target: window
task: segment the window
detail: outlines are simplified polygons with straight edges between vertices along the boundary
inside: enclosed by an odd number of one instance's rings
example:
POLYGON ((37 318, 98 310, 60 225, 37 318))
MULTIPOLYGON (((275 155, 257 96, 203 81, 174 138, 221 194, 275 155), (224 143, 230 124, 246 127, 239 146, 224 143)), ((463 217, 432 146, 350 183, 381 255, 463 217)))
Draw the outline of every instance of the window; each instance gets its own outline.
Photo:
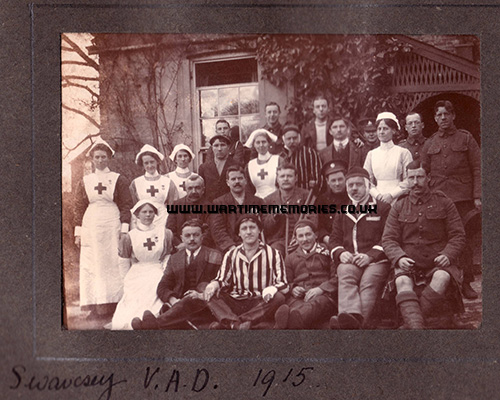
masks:
POLYGON ((215 124, 218 119, 226 119, 232 127, 238 126, 240 139, 244 143, 252 131, 260 125, 260 113, 257 63, 255 58, 243 58, 234 60, 197 63, 195 67, 196 86, 199 108, 199 119, 201 134, 201 146, 206 148, 209 138, 215 134, 215 124))

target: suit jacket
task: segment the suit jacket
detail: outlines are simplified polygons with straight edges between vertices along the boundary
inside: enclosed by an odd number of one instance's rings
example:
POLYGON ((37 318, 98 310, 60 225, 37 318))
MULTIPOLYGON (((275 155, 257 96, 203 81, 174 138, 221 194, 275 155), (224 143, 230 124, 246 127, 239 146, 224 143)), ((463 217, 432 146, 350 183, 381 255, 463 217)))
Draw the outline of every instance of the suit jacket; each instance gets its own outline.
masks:
MULTIPOLYGON (((285 236, 286 218, 288 217, 289 221, 288 232, 288 238, 290 242, 292 238, 294 226, 299 219, 301 214, 297 213, 291 213, 287 214, 265 214, 263 219, 264 231, 267 243, 271 244, 280 240, 285 240, 285 236)), ((264 199, 265 205, 304 205, 310 191, 296 187, 288 202, 282 200, 280 191, 279 189, 272 193, 264 199)), ((305 214, 305 218, 309 219, 317 226, 317 214, 305 214)))
MULTIPOLYGON (((349 148, 349 155, 348 170, 355 166, 363 167, 367 152, 366 145, 361 148, 357 147, 350 139, 348 144, 349 148)), ((320 158, 323 165, 332 161, 334 161, 334 146, 333 141, 330 145, 324 149, 319 153, 320 158)))
POLYGON ((300 286, 307 290, 312 288, 319 287, 325 292, 337 301, 338 283, 336 271, 327 248, 323 245, 318 243, 312 252, 305 254, 303 250, 299 248, 287 256, 285 262, 287 278, 291 290, 296 286, 300 286))
MULTIPOLYGON (((315 118, 309 122, 302 128, 301 135, 304 145, 313 149, 316 150, 317 133, 316 131, 315 118)), ((328 147, 333 141, 333 136, 329 133, 329 129, 333 121, 329 118, 327 118, 326 125, 326 141, 328 147)))
POLYGON ((226 183, 226 172, 230 165, 237 165, 230 156, 226 161, 223 169, 220 175, 219 174, 216 166, 214 161, 208 161, 200 165, 198 172, 200 176, 204 179, 205 183, 205 195, 206 199, 210 202, 228 192, 230 191, 226 183))
MULTIPOLYGON (((240 244, 242 242, 240 237, 236 234, 235 229, 236 223, 238 219, 242 214, 238 212, 236 213, 223 213, 211 214, 209 218, 210 230, 213 239, 218 249, 224 253, 232 246, 240 244)), ((213 201, 213 205, 233 205, 238 206, 237 202, 231 193, 227 193, 213 201)), ((245 197, 243 205, 261 205, 264 203, 262 199, 248 193, 245 193, 245 197)))
POLYGON ((197 287, 186 287, 185 282, 185 276, 187 256, 186 250, 184 249, 172 255, 169 259, 163 276, 157 288, 157 295, 165 303, 173 296, 180 299, 187 290, 196 290, 201 283, 207 283, 214 279, 222 262, 222 255, 216 250, 202 246, 191 267, 196 268, 196 281, 197 287))

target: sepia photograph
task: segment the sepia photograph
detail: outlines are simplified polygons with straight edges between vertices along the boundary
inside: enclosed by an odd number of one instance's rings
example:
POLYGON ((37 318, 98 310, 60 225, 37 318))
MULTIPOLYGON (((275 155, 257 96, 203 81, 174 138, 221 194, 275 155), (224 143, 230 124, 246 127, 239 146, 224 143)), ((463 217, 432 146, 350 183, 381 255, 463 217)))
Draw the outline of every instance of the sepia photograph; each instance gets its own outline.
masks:
POLYGON ((77 33, 61 33, 61 146, 63 330, 477 330, 482 324, 481 125, 480 38, 470 35, 213 34, 77 33))

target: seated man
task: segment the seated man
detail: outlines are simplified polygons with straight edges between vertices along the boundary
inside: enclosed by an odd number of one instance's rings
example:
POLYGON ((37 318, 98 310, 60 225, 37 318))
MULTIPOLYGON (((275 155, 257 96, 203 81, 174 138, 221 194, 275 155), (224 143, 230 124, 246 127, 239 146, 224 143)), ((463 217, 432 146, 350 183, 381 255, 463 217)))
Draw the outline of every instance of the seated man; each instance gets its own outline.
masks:
MULTIPOLYGON (((181 231, 185 222, 191 219, 199 219, 204 223, 208 224, 208 214, 203 213, 211 203, 205 199, 205 183, 203 178, 197 174, 192 174, 185 182, 185 187, 187 195, 179 200, 175 201, 167 218, 166 227, 172 231, 174 235, 173 242, 174 246, 179 250, 183 249, 186 245, 181 241, 181 231), (189 206, 194 208, 188 210, 189 206)), ((209 233, 204 235, 203 244, 208 247, 214 247, 213 242, 209 233)))
POLYGON ((370 185, 368 172, 360 167, 353 167, 346 176, 347 193, 355 209, 354 213, 341 213, 336 215, 330 237, 330 245, 333 260, 338 264, 337 272, 339 283, 338 309, 339 315, 331 318, 329 326, 333 329, 358 329, 371 327, 371 317, 375 304, 389 273, 389 263, 380 244, 383 231, 390 207, 387 203, 379 202, 372 198, 369 193, 370 185))
POLYGON ((203 298, 203 292, 206 286, 216 275, 222 260, 222 256, 218 251, 202 246, 203 226, 200 220, 193 219, 183 223, 181 238, 186 247, 169 257, 163 277, 158 286, 157 291, 158 297, 167 305, 167 311, 161 314, 156 318, 149 310, 144 313, 142 322, 139 318, 134 318, 132 322, 133 329, 186 329, 186 320, 192 325, 194 320, 207 319, 206 312, 203 316, 199 313, 206 308, 206 303, 203 298))
POLYGON ((253 325, 267 320, 271 321, 277 308, 285 302, 284 294, 288 291, 286 276, 283 260, 279 252, 259 240, 262 225, 257 215, 253 214, 241 215, 236 227, 243 242, 225 254, 221 267, 215 279, 205 288, 204 297, 210 309, 218 322, 211 325, 211 329, 249 329, 253 325))
POLYGON ((282 305, 275 313, 275 329, 306 329, 319 320, 332 316, 336 312, 337 294, 337 284, 336 272, 331 261, 327 247, 317 242, 317 237, 314 231, 314 226, 310 221, 302 219, 295 226, 295 236, 299 246, 294 252, 287 256, 285 262, 287 278, 291 291, 291 296, 287 300, 286 304, 282 305))
POLYGON ((453 201, 440 191, 430 191, 429 186, 430 177, 419 161, 414 161, 407 166, 408 180, 411 190, 409 194, 400 198, 394 206, 389 215, 382 239, 383 248, 394 267, 396 289, 397 293, 396 300, 405 325, 409 329, 422 329, 431 325, 431 320, 438 325, 432 328, 451 328, 453 312, 463 311, 463 305, 459 290, 459 286, 461 275, 456 263, 465 244, 465 235, 461 220, 453 201), (420 299, 416 294, 420 292, 420 299))
MULTIPOLYGON (((243 169, 239 166, 233 165, 228 168, 226 174, 226 181, 230 191, 222 196, 214 200, 213 204, 218 206, 263 205, 263 200, 247 192, 247 181, 243 169)), ((239 216, 245 212, 236 212, 238 213, 220 212, 215 214, 211 214, 209 218, 211 235, 218 249, 224 253, 241 243, 241 239, 235 231, 235 226, 239 216)))

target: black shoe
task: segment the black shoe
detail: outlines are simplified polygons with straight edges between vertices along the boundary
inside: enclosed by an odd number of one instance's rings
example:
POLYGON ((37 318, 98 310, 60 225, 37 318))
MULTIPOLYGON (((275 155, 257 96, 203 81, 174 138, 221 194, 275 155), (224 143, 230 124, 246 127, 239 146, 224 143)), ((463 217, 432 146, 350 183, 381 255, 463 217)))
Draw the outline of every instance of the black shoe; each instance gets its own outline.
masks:
POLYGON ((144 312, 143 316, 142 325, 142 329, 149 330, 155 330, 159 329, 158 322, 155 316, 148 310, 144 312))
POLYGON ((357 330, 361 329, 362 323, 362 317, 358 314, 353 314, 347 313, 343 312, 345 313, 340 313, 338 316, 339 326, 340 324, 341 329, 352 330, 357 330))
POLYGON ((341 328, 339 323, 338 316, 332 316, 330 320, 330 329, 336 330, 340 330, 341 328))
POLYGON ((478 297, 478 293, 471 287, 470 283, 466 282, 465 281, 462 285, 462 294, 466 299, 470 299, 470 300, 479 298, 478 297))
POLYGON ((289 315, 290 309, 289 311, 289 306, 285 304, 282 304, 278 309, 275 314, 275 322, 274 329, 285 329, 288 327, 289 315))
POLYGON ((295 309, 290 312, 289 321, 289 328, 292 329, 298 330, 299 329, 304 329, 304 322, 301 313, 297 310, 295 309))

